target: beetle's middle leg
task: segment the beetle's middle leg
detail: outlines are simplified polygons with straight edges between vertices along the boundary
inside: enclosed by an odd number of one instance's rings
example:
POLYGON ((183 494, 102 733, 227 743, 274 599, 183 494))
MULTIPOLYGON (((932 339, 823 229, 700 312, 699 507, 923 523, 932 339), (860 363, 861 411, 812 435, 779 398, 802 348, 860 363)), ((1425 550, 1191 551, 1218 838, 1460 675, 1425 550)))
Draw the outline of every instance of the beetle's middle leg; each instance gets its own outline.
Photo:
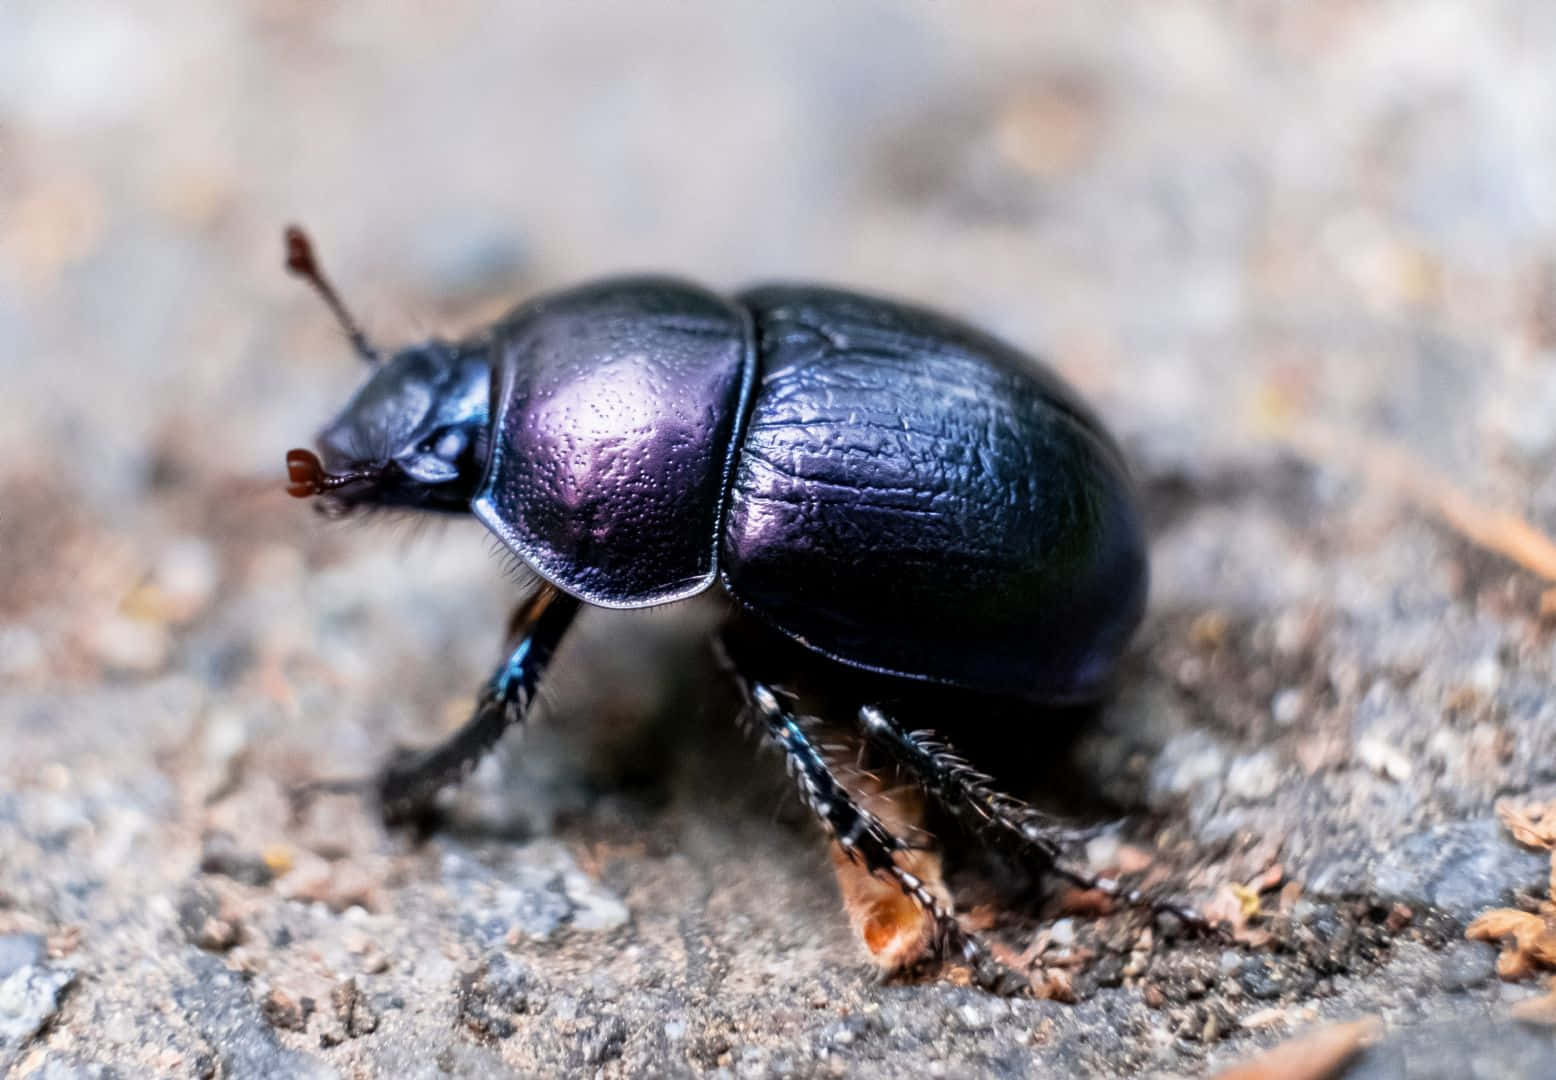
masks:
POLYGON ((510 727, 524 721, 543 672, 580 606, 578 600, 546 584, 516 611, 511 623, 512 651, 483 688, 469 721, 442 742, 428 749, 402 752, 392 759, 379 778, 377 786, 382 814, 388 823, 404 822, 424 810, 441 789, 464 778, 510 727))
POLYGON ((845 788, 799 718, 781 702, 777 693, 769 685, 737 675, 737 680, 769 738, 783 751, 803 802, 849 859, 861 864, 870 874, 895 884, 930 916, 945 947, 955 952, 972 968, 975 979, 986 988, 999 993, 1013 993, 1027 985, 1026 981, 997 961, 977 939, 962 929, 951 911, 929 891, 922 880, 898 863, 898 854, 908 850, 908 844, 897 836, 845 788))
POLYGON ((1093 834, 1056 820, 1019 799, 996 789, 991 778, 975 769, 946 742, 928 731, 908 731, 877 706, 867 705, 859 709, 858 722, 863 735, 883 746, 928 794, 967 825, 1043 868, 1085 889, 1097 891, 1122 904, 1170 914, 1193 929, 1204 932, 1213 928, 1203 915, 1182 903, 1149 895, 1070 861, 1065 855, 1093 834))

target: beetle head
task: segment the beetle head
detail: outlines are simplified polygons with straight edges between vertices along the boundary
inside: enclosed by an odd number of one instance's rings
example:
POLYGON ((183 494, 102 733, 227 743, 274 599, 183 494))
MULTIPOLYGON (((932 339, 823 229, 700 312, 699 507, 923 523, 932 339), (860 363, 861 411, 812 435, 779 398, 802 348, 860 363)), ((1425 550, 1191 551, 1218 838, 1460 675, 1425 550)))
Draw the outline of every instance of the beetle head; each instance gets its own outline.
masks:
POLYGON ((319 456, 302 449, 288 453, 289 491, 296 496, 327 495, 332 509, 343 510, 364 505, 400 506, 457 512, 467 510, 484 471, 488 437, 489 361, 485 345, 462 346, 435 342, 400 351, 379 366, 318 438, 319 456))
POLYGON ((343 511, 362 506, 399 506, 456 512, 467 510, 484 471, 489 435, 489 345, 485 342, 451 344, 437 341, 401 350, 383 362, 344 308, 318 266, 305 234, 293 227, 286 234, 288 268, 311 282, 336 314, 358 353, 375 368, 338 416, 318 436, 319 454, 301 448, 288 452, 289 492, 297 497, 326 496, 328 509, 343 511))

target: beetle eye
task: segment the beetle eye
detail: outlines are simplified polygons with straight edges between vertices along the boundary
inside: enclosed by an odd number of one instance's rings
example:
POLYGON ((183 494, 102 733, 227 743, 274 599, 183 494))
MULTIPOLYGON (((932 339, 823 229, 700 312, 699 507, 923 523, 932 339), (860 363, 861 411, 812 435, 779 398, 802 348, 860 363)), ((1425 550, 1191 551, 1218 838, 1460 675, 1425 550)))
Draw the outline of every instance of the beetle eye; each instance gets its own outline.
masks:
POLYGON ((466 448, 468 439, 463 430, 456 428, 449 428, 435 435, 431 442, 431 452, 440 459, 450 462, 456 461, 466 448))

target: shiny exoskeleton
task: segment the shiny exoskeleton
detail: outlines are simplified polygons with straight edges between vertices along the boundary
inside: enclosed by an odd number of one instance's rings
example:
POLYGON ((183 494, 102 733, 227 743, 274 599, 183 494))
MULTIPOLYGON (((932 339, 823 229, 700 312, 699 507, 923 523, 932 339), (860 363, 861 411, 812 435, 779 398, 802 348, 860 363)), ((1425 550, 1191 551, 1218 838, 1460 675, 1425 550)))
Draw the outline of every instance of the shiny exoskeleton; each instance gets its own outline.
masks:
MULTIPOLYGON (((746 611, 836 666, 1048 704, 1096 699, 1143 613, 1148 573, 1141 521, 1123 455, 1094 415, 1057 376, 998 339, 924 308, 813 285, 773 285, 727 297, 663 276, 609 279, 538 297, 469 339, 412 346, 380 361, 325 282, 300 231, 288 235, 291 269, 314 280, 376 370, 318 440, 319 454, 296 449, 287 457, 295 496, 324 495, 337 509, 372 503, 474 514, 545 583, 515 618, 517 645, 486 686, 471 722, 441 747, 396 759, 379 785, 386 812, 402 816, 462 775, 527 708, 545 665, 581 604, 618 609, 664 604, 719 587, 746 611)), ((985 973, 996 965, 894 856, 906 845, 851 796, 781 692, 753 676, 737 655, 734 672, 764 729, 788 757, 806 803, 848 853, 916 898, 937 920, 947 941, 985 973)), ((948 809, 1069 878, 1138 902, 1141 898, 1064 861, 1061 850, 1075 835, 994 787, 935 735, 903 729, 877 701, 858 701, 857 731, 884 749, 948 809)))

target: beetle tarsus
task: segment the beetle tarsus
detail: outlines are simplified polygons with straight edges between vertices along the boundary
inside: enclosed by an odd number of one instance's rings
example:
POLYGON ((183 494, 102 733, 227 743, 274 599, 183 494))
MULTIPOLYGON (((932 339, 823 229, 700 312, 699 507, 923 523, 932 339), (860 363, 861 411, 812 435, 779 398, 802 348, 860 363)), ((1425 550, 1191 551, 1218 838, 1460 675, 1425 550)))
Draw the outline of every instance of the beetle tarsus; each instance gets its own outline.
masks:
POLYGON ((1196 933, 1215 933, 1214 925, 1196 910, 1177 900, 1151 896, 1067 860, 1062 853, 1090 838, 1092 830, 1076 828, 1057 821, 1021 800, 996 789, 991 778, 973 767, 944 740, 928 731, 908 731, 877 706, 865 705, 857 712, 860 731, 886 749, 929 795, 975 831, 1034 863, 1036 869, 1046 870, 1082 888, 1096 891, 1124 906, 1147 909, 1156 914, 1169 914, 1196 933))
POLYGON ((578 609, 579 601, 546 585, 516 613, 517 640, 509 656, 488 681, 469 720, 442 743, 422 751, 399 751, 384 769, 376 785, 381 812, 387 825, 403 824, 423 816, 440 790, 463 779, 509 728, 525 721, 541 676, 578 609))

